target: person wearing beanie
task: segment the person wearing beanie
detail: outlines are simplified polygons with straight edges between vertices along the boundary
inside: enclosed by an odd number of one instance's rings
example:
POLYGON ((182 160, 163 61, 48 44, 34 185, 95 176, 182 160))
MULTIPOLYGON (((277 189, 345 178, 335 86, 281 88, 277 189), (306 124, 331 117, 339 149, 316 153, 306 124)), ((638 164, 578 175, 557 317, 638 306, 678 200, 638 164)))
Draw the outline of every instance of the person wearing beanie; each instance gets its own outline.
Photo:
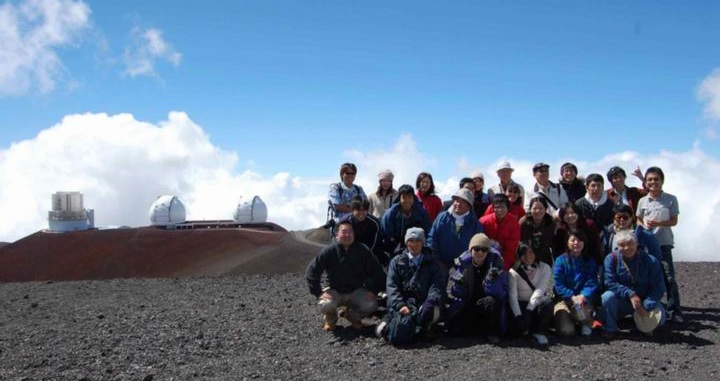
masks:
POLYGON ((368 196, 369 206, 369 213, 376 218, 380 219, 396 198, 398 193, 393 187, 394 174, 388 168, 378 174, 378 179, 379 185, 376 191, 368 196))
POLYGON ((454 260, 467 248, 470 241, 473 236, 478 233, 483 232, 483 228, 478 220, 472 210, 474 199, 473 193, 468 189, 460 188, 452 198, 453 203, 450 209, 439 214, 433 223, 429 233, 428 244, 432 249, 433 253, 436 257, 446 268, 450 268, 454 260))
POLYGON ((549 265, 538 260, 531 246, 526 243, 519 243, 516 252, 516 261, 509 273, 509 279, 508 298, 513 317, 511 327, 511 332, 516 335, 522 335, 529 331, 536 340, 539 345, 544 346, 548 345, 547 333, 548 333, 553 313, 552 292, 552 270, 549 265))
POLYGON ((391 321, 395 314, 407 315, 414 314, 421 327, 420 335, 426 334, 430 337, 436 332, 430 328, 440 320, 441 307, 444 300, 443 296, 447 280, 445 271, 433 256, 431 250, 425 246, 425 234, 422 228, 412 227, 405 232, 405 250, 391 260, 388 270, 386 286, 388 314, 376 328, 376 334, 380 337, 385 337, 387 324, 391 321))
POLYGON ((450 334, 486 335, 490 343, 499 343, 498 336, 506 332, 505 319, 506 312, 508 278, 507 273, 503 269, 503 260, 499 252, 493 247, 490 239, 484 233, 478 233, 473 236, 468 245, 468 249, 455 259, 449 274, 448 288, 448 307, 446 311, 446 326, 450 334))
POLYGON ((507 195, 497 194, 492 197, 493 213, 480 218, 480 222, 483 226, 485 234, 497 243, 504 259, 505 270, 509 270, 515 260, 515 252, 520 239, 520 227, 517 217, 509 213, 510 203, 507 195))
POLYGON ((484 190, 484 177, 483 173, 479 171, 475 171, 468 176, 473 180, 475 186, 474 197, 474 203, 473 207, 475 214, 478 219, 484 215, 486 210, 491 203, 491 197, 484 190))
POLYGON ((567 162, 562 165, 560 171, 560 178, 558 184, 563 187, 568 197, 569 202, 573 203, 585 196, 586 190, 582 180, 578 176, 578 172, 577 168, 573 163, 567 162))

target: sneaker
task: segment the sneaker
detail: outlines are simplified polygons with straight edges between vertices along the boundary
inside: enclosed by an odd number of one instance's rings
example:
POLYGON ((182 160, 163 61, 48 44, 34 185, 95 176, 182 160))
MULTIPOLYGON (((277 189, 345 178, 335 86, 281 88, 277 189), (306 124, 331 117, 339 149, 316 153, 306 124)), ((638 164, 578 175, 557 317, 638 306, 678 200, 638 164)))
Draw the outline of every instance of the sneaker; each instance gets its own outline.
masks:
POLYGON ((683 324, 685 323, 685 319, 683 315, 677 312, 672 314, 672 318, 671 319, 672 323, 679 324, 683 324))
POLYGON ((591 327, 587 325, 582 325, 581 330, 581 335, 587 337, 591 336, 593 331, 591 327))
POLYGON ((532 334, 532 335, 535 339, 539 345, 543 346, 547 346, 549 343, 547 336, 546 336, 543 334, 537 333, 532 334))
POLYGON ((378 338, 384 338, 386 329, 388 323, 384 321, 381 321, 377 326, 375 330, 375 333, 378 338))

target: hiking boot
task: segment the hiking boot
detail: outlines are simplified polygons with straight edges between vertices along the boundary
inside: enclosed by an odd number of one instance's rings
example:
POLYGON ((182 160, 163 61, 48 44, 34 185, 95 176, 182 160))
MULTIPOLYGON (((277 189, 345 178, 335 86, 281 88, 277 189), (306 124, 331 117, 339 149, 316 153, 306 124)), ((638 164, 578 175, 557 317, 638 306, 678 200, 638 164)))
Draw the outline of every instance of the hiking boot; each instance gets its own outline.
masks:
POLYGON ((346 312, 344 315, 345 319, 349 322, 350 322, 352 328, 358 330, 362 330, 365 326, 360 319, 353 317, 351 313, 346 312))
POLYGON ((531 335, 535 338, 535 339, 537 343, 541 346, 545 346, 549 345, 549 342, 547 336, 543 334, 539 333, 535 333, 531 335))
POLYGON ((587 337, 591 336, 593 331, 591 327, 588 325, 583 325, 581 326, 581 330, 580 332, 582 336, 587 337))
POLYGON ((324 324, 322 328, 326 331, 332 331, 336 329, 337 323, 337 314, 335 313, 329 313, 324 315, 324 324))

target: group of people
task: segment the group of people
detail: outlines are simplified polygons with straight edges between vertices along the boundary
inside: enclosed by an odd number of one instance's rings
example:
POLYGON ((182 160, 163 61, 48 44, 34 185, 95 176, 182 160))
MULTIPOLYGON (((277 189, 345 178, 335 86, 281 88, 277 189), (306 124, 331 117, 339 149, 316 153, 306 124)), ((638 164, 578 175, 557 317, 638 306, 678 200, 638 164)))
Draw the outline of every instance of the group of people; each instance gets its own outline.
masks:
POLYGON ((375 333, 398 345, 422 337, 431 338, 443 333, 450 335, 484 335, 493 343, 505 336, 531 334, 540 345, 548 345, 548 334, 589 336, 598 329, 607 340, 617 336, 619 320, 632 316, 637 330, 649 335, 667 321, 684 324, 672 258, 673 240, 672 227, 677 224, 679 211, 677 197, 663 191, 664 173, 659 167, 649 167, 644 174, 638 168, 632 173, 643 181, 642 189, 626 186, 626 171, 614 166, 605 174, 610 185, 606 190, 603 176, 595 173, 579 178, 577 167, 571 163, 563 164, 557 184, 549 180, 549 164, 539 163, 532 168, 536 182, 526 190, 512 179, 513 167, 505 161, 496 168, 500 181, 485 192, 484 175, 477 171, 462 179, 450 202, 443 202, 435 193, 432 175, 423 171, 417 177, 415 187, 406 183, 395 190, 390 169, 378 174, 378 189, 367 197, 362 187, 354 183, 358 168, 350 162, 340 167, 340 182, 331 185, 329 193, 334 241, 320 252, 306 268, 306 279, 323 315, 325 330, 334 330, 341 315, 356 329, 363 328, 362 318, 377 311, 380 303, 386 302, 386 312, 375 333))

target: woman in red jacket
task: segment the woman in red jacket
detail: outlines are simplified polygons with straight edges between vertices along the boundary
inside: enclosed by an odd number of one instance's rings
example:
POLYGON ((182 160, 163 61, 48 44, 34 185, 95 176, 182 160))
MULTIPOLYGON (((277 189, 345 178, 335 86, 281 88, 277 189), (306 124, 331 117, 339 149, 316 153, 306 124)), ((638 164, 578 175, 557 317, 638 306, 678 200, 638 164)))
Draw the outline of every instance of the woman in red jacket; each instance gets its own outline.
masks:
POLYGON ((434 221, 437 216, 442 210, 442 201, 435 193, 434 181, 431 174, 426 172, 422 172, 417 176, 416 183, 416 195, 429 215, 431 222, 434 221))
POLYGON ((485 234, 499 245, 499 249, 502 254, 505 270, 509 270, 515 262, 515 252, 520 240, 520 227, 517 217, 509 212, 510 204, 508 197, 502 194, 495 194, 492 198, 493 213, 480 218, 480 223, 483 225, 485 234))

